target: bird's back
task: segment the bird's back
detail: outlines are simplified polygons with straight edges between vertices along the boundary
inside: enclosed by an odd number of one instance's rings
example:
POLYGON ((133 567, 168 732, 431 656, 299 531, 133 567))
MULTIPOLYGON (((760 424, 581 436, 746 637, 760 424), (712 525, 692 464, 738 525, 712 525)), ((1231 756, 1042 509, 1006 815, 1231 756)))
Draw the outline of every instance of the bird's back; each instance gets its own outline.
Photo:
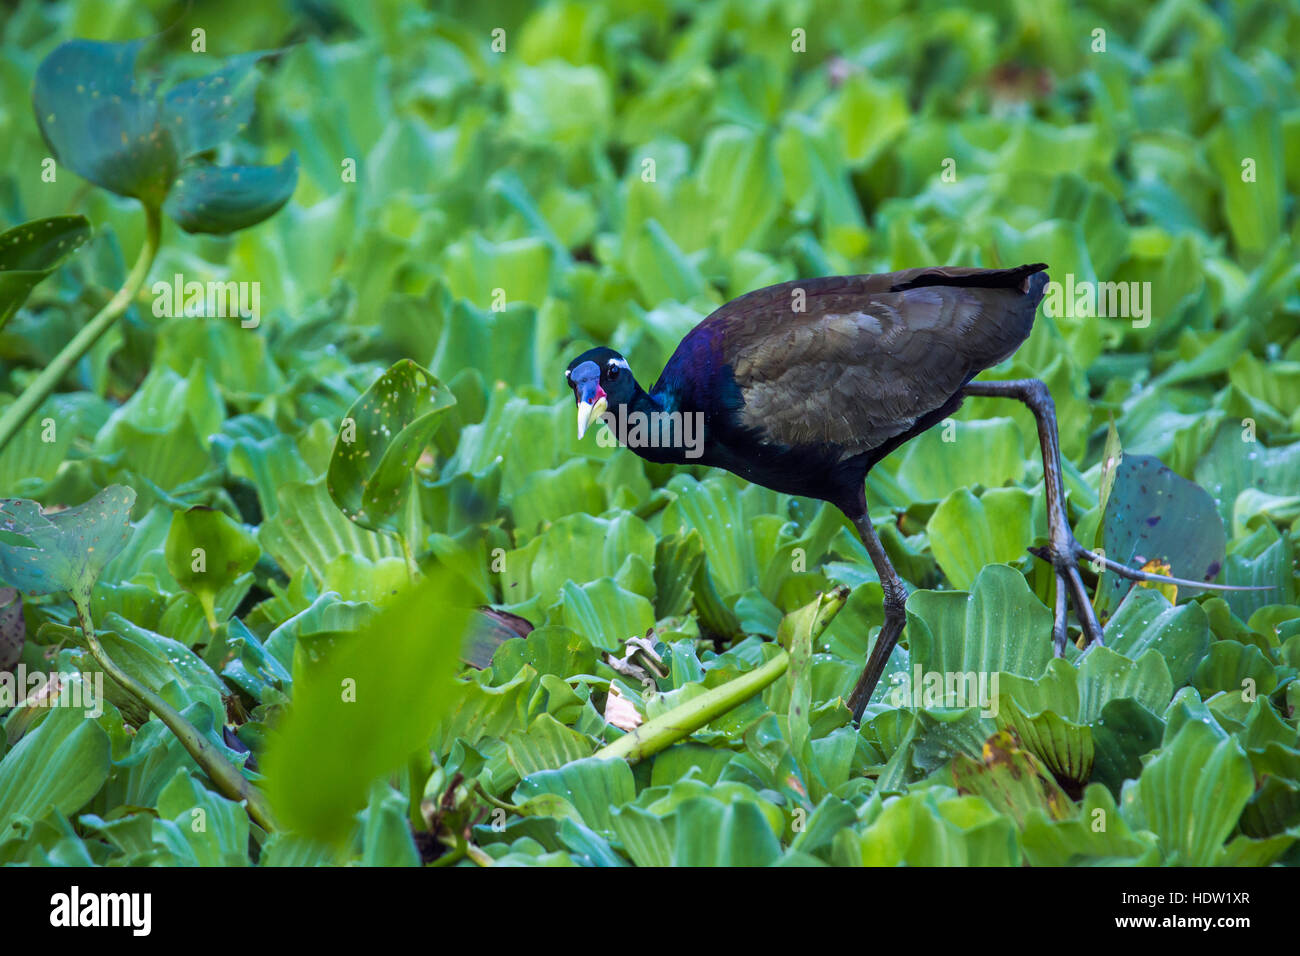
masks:
POLYGON ((892 273, 797 280, 749 292, 719 308, 686 336, 666 366, 655 388, 689 407, 734 415, 734 424, 752 433, 757 440, 788 446, 834 445, 843 459, 876 449, 909 432, 927 415, 945 406, 971 377, 1011 355, 1028 336, 1047 280, 1043 263, 1010 269, 924 268, 892 273))

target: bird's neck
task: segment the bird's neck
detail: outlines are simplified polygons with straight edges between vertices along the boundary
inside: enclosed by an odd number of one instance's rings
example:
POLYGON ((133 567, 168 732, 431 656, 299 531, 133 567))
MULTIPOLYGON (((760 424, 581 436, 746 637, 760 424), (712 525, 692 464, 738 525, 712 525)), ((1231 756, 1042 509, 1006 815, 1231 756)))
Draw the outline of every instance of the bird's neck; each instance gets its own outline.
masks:
POLYGON ((663 412, 670 411, 669 404, 663 396, 655 396, 645 391, 638 383, 632 398, 626 405, 629 411, 634 411, 649 415, 655 412, 663 412))
POLYGON ((704 437, 703 416, 677 409, 670 395, 655 395, 647 392, 638 385, 629 402, 611 408, 606 419, 618 441, 646 460, 661 462, 697 463, 702 455, 704 437))

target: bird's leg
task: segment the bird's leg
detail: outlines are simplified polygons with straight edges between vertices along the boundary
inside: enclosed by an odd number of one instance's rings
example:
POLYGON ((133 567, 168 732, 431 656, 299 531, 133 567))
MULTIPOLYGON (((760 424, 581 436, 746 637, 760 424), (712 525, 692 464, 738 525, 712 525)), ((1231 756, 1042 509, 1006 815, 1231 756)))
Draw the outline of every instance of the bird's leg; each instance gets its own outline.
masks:
POLYGON ((1054 654, 1063 657, 1066 640, 1066 610, 1065 593, 1069 593, 1087 644, 1103 644, 1103 634, 1077 566, 1079 559, 1092 555, 1074 538, 1066 514, 1059 441, 1054 402, 1046 385, 1036 378, 1006 381, 968 383, 963 390, 965 395, 1010 398, 1023 402, 1034 414, 1042 453, 1047 506, 1049 543, 1045 553, 1036 552, 1051 563, 1055 573, 1057 589, 1053 634, 1054 654))
POLYGON ((905 623, 906 586, 891 564, 865 509, 860 517, 851 519, 871 559, 884 591, 884 621, 863 671, 848 701, 854 721, 859 721, 881 677, 890 656, 899 639, 905 623))

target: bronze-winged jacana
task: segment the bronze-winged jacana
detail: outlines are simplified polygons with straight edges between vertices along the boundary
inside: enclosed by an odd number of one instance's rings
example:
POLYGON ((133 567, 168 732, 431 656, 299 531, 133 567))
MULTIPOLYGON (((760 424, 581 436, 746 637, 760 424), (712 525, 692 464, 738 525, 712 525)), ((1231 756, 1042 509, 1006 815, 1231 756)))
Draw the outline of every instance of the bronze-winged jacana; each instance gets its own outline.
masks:
POLYGON ((1102 633, 1077 566, 1080 558, 1099 560, 1120 573, 1145 580, 1176 580, 1138 573, 1085 550, 1073 537, 1065 512, 1054 402, 1039 379, 971 383, 975 375, 1011 356, 1028 337, 1047 281, 1044 263, 1001 269, 934 267, 879 274, 797 280, 749 292, 718 308, 683 338, 649 393, 640 387, 621 354, 607 348, 594 348, 573 359, 565 373, 578 405, 578 437, 603 415, 621 440, 646 460, 716 466, 779 492, 824 500, 838 507, 858 530, 884 590, 884 622, 848 704, 859 720, 904 628, 907 589, 891 564, 867 513, 864 479, 872 466, 900 445, 953 414, 967 395, 998 396, 1022 400, 1035 414, 1044 462, 1050 545, 1038 554, 1053 565, 1057 581, 1053 637, 1056 654, 1065 653, 1067 592, 1087 642, 1102 643, 1102 633), (703 424, 702 442, 694 446, 684 442, 683 415, 703 424))

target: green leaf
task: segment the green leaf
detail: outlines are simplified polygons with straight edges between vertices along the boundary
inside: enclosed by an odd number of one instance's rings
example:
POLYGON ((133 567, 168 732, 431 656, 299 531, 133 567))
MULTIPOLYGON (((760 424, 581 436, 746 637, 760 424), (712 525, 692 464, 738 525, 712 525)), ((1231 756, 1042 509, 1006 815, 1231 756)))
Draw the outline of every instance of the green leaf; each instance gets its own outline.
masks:
POLYGON ((543 713, 536 718, 525 733, 514 733, 507 738, 507 747, 511 764, 523 779, 541 770, 557 769, 571 762, 590 756, 595 748, 585 736, 566 727, 549 714, 543 713))
MULTIPOLYGON (((1117 468, 1115 482, 1107 504, 1104 519, 1104 548, 1107 558, 1137 569, 1154 559, 1170 564, 1172 576, 1198 581, 1214 581, 1222 568, 1225 556, 1225 531, 1212 499, 1202 488, 1174 473, 1157 459, 1149 456, 1125 454, 1117 468)), ((1114 573, 1103 575, 1103 582, 1096 595, 1099 614, 1112 614, 1135 583, 1114 573)))
POLYGON ((908 866, 1018 865, 1020 861, 1013 820, 998 814, 985 800, 970 796, 939 801, 933 791, 920 791, 889 802, 860 834, 844 830, 836 840, 834 859, 841 865, 870 866, 908 866))
POLYGON ((468 621, 468 609, 457 606, 455 583, 443 574, 425 579, 405 592, 355 634, 339 636, 326 656, 314 666, 295 672, 293 705, 268 741, 263 761, 267 794, 278 817, 291 830, 336 843, 348 833, 353 815, 365 804, 372 781, 403 766, 409 756, 427 744, 438 720, 456 705, 454 678, 468 621))
POLYGON ((1031 812, 1020 836, 1027 859, 1032 866, 1055 866, 1134 862, 1149 855, 1157 858, 1154 836, 1144 831, 1135 833, 1121 815, 1110 793, 1105 787, 1094 785, 1088 787, 1083 796, 1077 817, 1055 821, 1045 814, 1031 812))
POLYGON ((1149 649, 1155 649, 1164 659, 1169 668, 1173 685, 1176 689, 1189 682, 1197 667, 1210 650, 1211 635, 1209 619, 1199 604, 1190 603, 1174 608, 1163 594, 1151 588, 1135 588, 1121 604, 1118 610, 1105 626, 1106 645, 1114 652, 1136 661, 1149 649))
POLYGON ((1108 702, 1124 698, 1131 698, 1153 713, 1162 713, 1173 696, 1173 684, 1163 658, 1156 650, 1148 650, 1136 661, 1123 657, 1105 646, 1092 646, 1082 660, 1078 669, 1079 712, 1076 718, 1082 723, 1091 723, 1099 718, 1108 702))
POLYGON ((403 359, 384 372, 349 409, 331 455, 327 484, 331 497, 348 518, 369 530, 402 531, 400 518, 414 487, 414 467, 438 426, 442 413, 455 404, 455 398, 431 373, 414 362, 403 359))
POLYGON ((781 852, 780 843, 760 809, 752 801, 738 800, 725 804, 709 797, 698 797, 682 802, 672 814, 675 824, 675 836, 672 862, 673 866, 767 866, 776 862, 781 852))
POLYGON ((15 588, 3 587, 0 591, 0 671, 10 670, 20 660, 26 637, 26 627, 21 597, 15 588))
POLYGON ((91 236, 90 222, 82 215, 54 217, 27 222, 0 233, 0 330, 26 299, 35 286, 54 271, 91 236))
POLYGON ((642 637, 655 623, 653 607, 646 598, 621 588, 611 578, 602 578, 580 587, 570 582, 563 587, 563 623, 602 651, 618 651, 629 637, 642 637))
POLYGON ((258 540, 264 550, 287 573, 291 575, 306 566, 323 582, 329 567, 339 554, 347 553, 372 560, 401 555, 400 546, 392 536, 366 530, 343 516, 325 488, 325 476, 309 482, 295 482, 280 487, 277 496, 279 506, 274 517, 264 521, 258 531, 258 540))
POLYGON ((252 534, 219 510, 199 506, 173 515, 165 549, 168 570, 180 585, 197 596, 205 612, 210 628, 216 629, 215 601, 218 594, 240 576, 252 570, 262 553, 252 534))
POLYGON ((912 660, 923 672, 990 674, 1000 672, 1038 678, 1052 658, 1051 638, 1052 614, 1032 593, 1023 575, 1004 565, 989 565, 977 575, 970 592, 917 591, 910 596, 907 607, 908 629, 912 660))
POLYGON ((612 812, 635 798, 635 789, 631 769, 625 761, 606 759, 593 756, 577 760, 559 769, 538 771, 524 778, 515 791, 513 799, 525 813, 562 816, 566 813, 602 835, 613 836, 612 812))
POLYGON ((1122 802, 1123 817, 1135 828, 1152 830, 1157 836, 1166 861, 1173 865, 1200 866, 1214 865, 1222 859, 1224 842, 1235 826, 1255 786, 1249 761, 1235 738, 1221 736, 1201 721, 1188 721, 1173 739, 1143 768, 1140 778, 1124 786, 1122 802))
POLYGON ((202 866, 248 866, 249 817, 240 805, 208 790, 185 769, 180 768, 158 796, 157 803, 159 818, 153 822, 154 841, 171 847, 181 863, 202 866))
POLYGON ((999 700, 997 719, 1000 727, 1010 727, 1027 750, 1034 754, 1069 792, 1077 795, 1091 776, 1095 755, 1091 728, 1073 722, 1049 710, 1031 716, 1024 713, 1011 697, 1003 695, 999 700))
POLYGON ((96 720, 86 718, 80 709, 56 706, 37 728, 28 734, 0 760, 0 834, 7 837, 21 820, 37 820, 51 810, 64 814, 73 814, 88 802, 100 789, 108 778, 110 770, 110 737, 96 720))
POLYGON ((179 83, 167 92, 162 101, 162 119, 172 134, 180 155, 186 157, 214 149, 243 131, 251 119, 254 103, 253 96, 259 75, 254 67, 267 53, 253 52, 230 57, 221 68, 207 75, 179 83))
POLYGON ((296 153, 276 166, 218 166, 190 158, 213 150, 246 126, 252 111, 251 88, 258 77, 253 66, 263 54, 243 54, 213 74, 180 84, 160 100, 155 84, 139 85, 134 76, 136 59, 144 40, 115 44, 74 39, 57 47, 37 68, 32 100, 41 133, 57 159, 92 182, 121 195, 134 197, 153 208, 163 207, 187 232, 224 234, 251 226, 274 214, 291 197, 298 178, 296 153))
POLYGON ((297 184, 298 162, 296 154, 292 153, 276 166, 216 166, 192 161, 181 168, 163 205, 163 210, 187 232, 223 235, 253 226, 275 214, 292 196, 297 184))
POLYGON ((977 498, 964 488, 952 493, 939 504, 926 526, 932 552, 954 589, 968 589, 982 568, 992 564, 1013 563, 1025 557, 1027 548, 1034 542, 1034 496, 1019 488, 990 489, 977 498))
POLYGON ((0 498, 0 579, 24 592, 38 595, 66 589, 80 606, 87 607, 94 584, 103 568, 124 548, 132 533, 129 517, 136 495, 132 489, 114 484, 80 506, 48 514, 33 500, 0 498))
POLYGON ((1219 692, 1244 695, 1267 697, 1276 688, 1278 681, 1274 668, 1258 647, 1228 640, 1214 642, 1196 672, 1194 684, 1205 698, 1219 692))
POLYGON ((955 422, 950 432, 946 425, 930 429, 908 443, 903 451, 897 472, 898 481, 914 501, 939 501, 958 488, 979 485, 989 488, 1020 480, 1024 475, 1026 459, 1020 430, 1012 418, 993 418, 981 420, 955 422))
POLYGON ((116 44, 74 39, 55 48, 37 67, 32 93, 33 105, 42 135, 58 161, 95 184, 123 196, 133 196, 150 205, 160 206, 174 177, 180 158, 172 132, 160 126, 160 105, 149 88, 139 86, 134 78, 135 62, 143 41, 116 44))
POLYGON ((1029 750, 1022 749, 1013 733, 1000 731, 988 739, 983 748, 983 760, 977 760, 964 753, 955 755, 952 765, 952 774, 959 793, 971 793, 984 797, 994 807, 1008 814, 1023 828, 1031 810, 1039 810, 1053 819, 1061 819, 1071 814, 1073 807, 1067 795, 1029 750))
POLYGON ((1225 522, 1231 522, 1236 501, 1241 493, 1252 489, 1278 495, 1292 495, 1300 485, 1300 442, 1273 448, 1266 447, 1256 436, 1253 429, 1231 423, 1223 423, 1209 448, 1197 463, 1195 470, 1196 481, 1212 495, 1225 522))
POLYGON ((420 853, 415 844, 407 811, 407 803, 402 794, 380 780, 373 785, 368 806, 360 815, 362 823, 362 864, 369 866, 420 866, 420 853))

